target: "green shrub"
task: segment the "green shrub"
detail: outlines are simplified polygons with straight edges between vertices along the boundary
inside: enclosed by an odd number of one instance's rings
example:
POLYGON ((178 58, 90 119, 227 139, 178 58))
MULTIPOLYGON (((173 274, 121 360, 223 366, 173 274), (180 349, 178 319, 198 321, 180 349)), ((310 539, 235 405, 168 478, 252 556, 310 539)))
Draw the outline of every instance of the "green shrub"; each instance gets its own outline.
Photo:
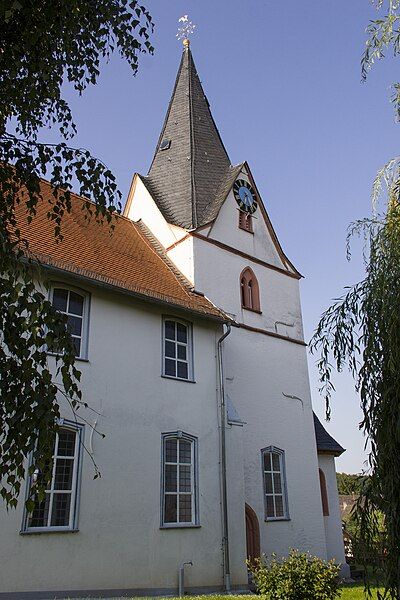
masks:
POLYGON ((341 595, 338 589, 338 582, 339 566, 333 561, 325 561, 319 558, 312 556, 307 553, 300 553, 296 550, 291 550, 289 556, 278 560, 274 554, 269 560, 264 557, 253 561, 249 565, 257 590, 264 600, 333 600, 341 595))

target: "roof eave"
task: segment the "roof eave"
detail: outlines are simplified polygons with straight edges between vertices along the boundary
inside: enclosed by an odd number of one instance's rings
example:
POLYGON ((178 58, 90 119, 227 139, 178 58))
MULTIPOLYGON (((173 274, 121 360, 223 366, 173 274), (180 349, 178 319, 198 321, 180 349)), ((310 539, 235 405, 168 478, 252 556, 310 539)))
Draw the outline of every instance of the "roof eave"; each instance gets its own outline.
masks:
POLYGON ((337 457, 341 456, 346 450, 347 449, 341 448, 341 450, 325 449, 319 449, 317 446, 317 454, 330 455, 337 457))
POLYGON ((186 307, 168 300, 164 300, 151 295, 135 291, 110 283, 96 279, 68 270, 64 269, 42 262, 40 266, 46 270, 64 277, 68 277, 78 281, 81 281, 96 287, 138 299, 145 302, 160 306, 166 306, 181 311, 186 314, 195 315, 199 318, 224 324, 232 323, 231 317, 226 316, 220 316, 186 307))

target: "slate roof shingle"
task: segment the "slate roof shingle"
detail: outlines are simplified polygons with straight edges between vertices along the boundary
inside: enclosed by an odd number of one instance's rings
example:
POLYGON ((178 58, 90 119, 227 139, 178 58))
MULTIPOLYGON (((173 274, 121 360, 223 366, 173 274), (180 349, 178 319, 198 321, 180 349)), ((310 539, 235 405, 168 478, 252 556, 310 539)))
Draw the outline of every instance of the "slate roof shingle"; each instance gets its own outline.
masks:
POLYGON ((50 183, 42 180, 41 189, 42 197, 37 206, 37 213, 29 225, 26 219, 26 208, 23 201, 17 207, 17 218, 22 237, 28 241, 30 255, 46 266, 98 282, 135 296, 180 308, 205 317, 226 322, 230 319, 206 298, 195 292, 190 283, 175 268, 154 243, 141 223, 135 223, 124 216, 115 216, 115 227, 112 231, 107 223, 99 224, 94 217, 87 221, 82 206, 87 200, 72 193, 72 211, 63 215, 61 232, 65 238, 57 243, 54 234, 54 224, 47 216, 53 197, 50 183))
POLYGON ((184 49, 171 99, 152 163, 147 177, 142 178, 167 222, 189 229, 195 229, 207 223, 216 216, 223 201, 218 193, 223 183, 230 176, 232 167, 227 153, 211 113, 208 101, 204 93, 189 46, 184 49), (162 150, 160 145, 165 139, 171 143, 168 149, 162 150))
POLYGON ((334 454, 336 456, 340 456, 345 450, 326 430, 318 418, 315 413, 313 413, 314 421, 314 426, 317 448, 318 452, 334 454))

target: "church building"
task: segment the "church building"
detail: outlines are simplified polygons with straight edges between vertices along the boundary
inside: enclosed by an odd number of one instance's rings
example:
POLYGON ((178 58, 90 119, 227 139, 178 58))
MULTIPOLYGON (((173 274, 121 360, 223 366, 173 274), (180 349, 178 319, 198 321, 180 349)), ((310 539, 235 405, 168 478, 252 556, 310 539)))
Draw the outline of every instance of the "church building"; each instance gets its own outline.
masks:
MULTIPOLYGON (((334 459, 344 451, 313 413, 299 293, 300 273, 283 251, 247 162, 232 165, 217 128, 195 66, 188 39, 184 41, 183 56, 148 175, 135 174, 122 216, 116 217, 113 231, 84 218, 81 197, 73 195, 72 212, 63 221, 64 240, 57 244, 47 214, 52 187, 44 180, 37 215, 29 226, 20 214, 22 232, 42 267, 38 287, 46 283, 52 303, 67 316, 76 347, 77 365, 82 372, 81 389, 89 408, 75 418, 60 399, 63 415, 55 446, 53 477, 44 501, 36 500, 32 513, 26 513, 23 496, 16 510, 0 509, 0 600, 176 594, 183 573, 186 592, 247 590, 248 584, 246 560, 273 553, 284 557, 292 547, 340 563, 343 577, 348 574, 344 553, 334 459), (93 460, 100 469, 101 478, 93 480, 93 460)), ((26 481, 26 495, 34 485, 34 475, 26 481)))

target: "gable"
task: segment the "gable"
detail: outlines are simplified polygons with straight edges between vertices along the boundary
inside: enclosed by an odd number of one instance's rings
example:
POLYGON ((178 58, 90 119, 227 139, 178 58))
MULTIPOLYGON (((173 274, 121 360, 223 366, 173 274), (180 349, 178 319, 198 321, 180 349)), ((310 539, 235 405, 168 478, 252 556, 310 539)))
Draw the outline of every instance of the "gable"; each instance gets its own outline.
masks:
POLYGON ((247 163, 243 163, 241 170, 237 174, 237 178, 246 180, 256 192, 258 207, 252 217, 252 226, 253 232, 245 231, 239 227, 239 219, 240 211, 233 192, 233 181, 230 182, 230 188, 225 190, 225 199, 221 201, 221 206, 217 215, 210 227, 199 232, 210 239, 217 241, 241 252, 298 276, 301 276, 284 253, 269 218, 264 204, 256 186, 247 163))

